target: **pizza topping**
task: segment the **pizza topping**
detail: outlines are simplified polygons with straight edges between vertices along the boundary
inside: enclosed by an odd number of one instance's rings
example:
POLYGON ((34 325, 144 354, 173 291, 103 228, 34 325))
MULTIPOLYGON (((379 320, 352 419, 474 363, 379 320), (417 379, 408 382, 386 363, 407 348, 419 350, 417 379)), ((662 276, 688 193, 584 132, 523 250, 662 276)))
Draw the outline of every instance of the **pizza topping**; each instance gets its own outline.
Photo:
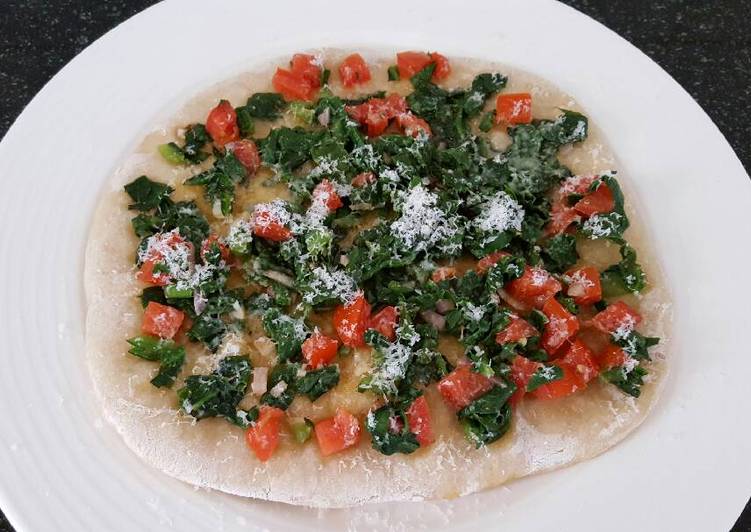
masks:
POLYGON ((246 430, 246 443, 260 461, 270 460, 279 446, 304 444, 313 434, 324 457, 359 445, 362 418, 372 446, 383 454, 412 453, 442 438, 433 422, 448 408, 471 444, 489 445, 507 433, 518 401, 555 400, 607 382, 635 398, 641 392, 655 339, 640 334, 641 314, 617 298, 645 290, 647 277, 623 234, 629 224, 616 174, 573 176, 557 157, 559 149, 586 139, 589 125, 583 114, 565 109, 553 120, 533 116, 532 94, 503 92, 508 79, 499 73, 481 73, 467 87, 448 90, 437 84, 451 75, 449 60, 437 53, 401 52, 389 74, 395 92, 377 92, 346 100, 331 88, 359 88, 381 74, 356 53, 337 64, 340 83, 327 84, 329 73, 318 55, 296 54, 272 76, 273 92, 254 93, 236 109, 225 99, 208 112, 206 124, 187 124, 181 138, 158 148, 168 163, 195 169, 183 184, 171 186, 140 176, 125 187, 139 244, 135 254, 144 310, 141 334, 128 340, 131 355, 158 364, 153 385, 176 388, 180 410, 198 420, 218 416, 246 430), (620 250, 621 261, 604 268, 594 268, 583 240, 606 239, 620 250), (184 366, 188 342, 204 350, 211 367, 201 373, 184 366), (504 125, 510 144, 499 152, 486 134, 495 122, 504 125), (369 409, 338 401, 351 392, 355 374, 357 391, 368 398, 369 409), (183 186, 200 187, 203 200, 175 201, 183 186), (289 410, 312 416, 286 419, 294 438, 279 437, 289 410), (443 400, 429 406, 434 388, 443 400), (338 386, 336 394, 306 409, 338 386))

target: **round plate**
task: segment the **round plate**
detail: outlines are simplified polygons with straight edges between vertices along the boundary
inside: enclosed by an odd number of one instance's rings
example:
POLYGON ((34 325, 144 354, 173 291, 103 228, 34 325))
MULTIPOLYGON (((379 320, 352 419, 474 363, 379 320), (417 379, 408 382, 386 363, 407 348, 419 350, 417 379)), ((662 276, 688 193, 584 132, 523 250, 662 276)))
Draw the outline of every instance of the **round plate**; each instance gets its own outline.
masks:
POLYGON ((101 38, 70 63, 35 97, 0 144, 2 295, 0 322, 4 346, 0 383, 2 426, 0 433, 0 506, 19 530, 124 530, 167 528, 182 530, 478 529, 484 526, 520 530, 628 530, 729 529, 751 491, 751 427, 745 422, 751 360, 746 335, 751 284, 739 281, 750 263, 751 182, 723 136, 689 95, 652 61, 621 38, 580 13, 553 1, 478 1, 458 7, 446 2, 383 0, 364 12, 345 0, 323 2, 212 0, 170 0, 148 9, 101 38), (619 156, 622 172, 638 199, 675 297, 675 340, 670 381, 655 411, 631 437, 604 455, 576 466, 456 500, 375 505, 345 510, 319 511, 234 497, 191 487, 146 466, 129 451, 112 428, 101 420, 83 357, 84 298, 82 285, 83 253, 90 219, 103 183, 159 116, 168 115, 202 88, 272 58, 323 45, 391 53, 405 49, 436 49, 450 56, 478 57, 517 66, 547 78, 578 99, 619 156))

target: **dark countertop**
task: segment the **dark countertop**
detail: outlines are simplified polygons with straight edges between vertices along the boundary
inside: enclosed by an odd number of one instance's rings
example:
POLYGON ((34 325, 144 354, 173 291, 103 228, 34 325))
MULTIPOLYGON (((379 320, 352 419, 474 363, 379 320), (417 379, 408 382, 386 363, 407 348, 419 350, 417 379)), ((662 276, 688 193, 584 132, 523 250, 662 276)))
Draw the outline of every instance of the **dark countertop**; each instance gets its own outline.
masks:
MULTIPOLYGON (((751 104, 751 26, 748 0, 678 0, 643 2, 628 0, 564 0, 570 5, 600 21, 633 43, 668 71, 699 103, 716 123, 738 155, 747 170, 751 170, 751 128, 747 114, 751 104)), ((155 2, 148 0, 3 0, 0 12, 0 136, 4 135, 10 125, 33 96, 56 72, 85 47, 111 28, 155 2)), ((751 503, 749 503, 733 529, 739 531, 751 531, 751 503)), ((11 531, 11 527, 0 512, 0 531, 11 531)))

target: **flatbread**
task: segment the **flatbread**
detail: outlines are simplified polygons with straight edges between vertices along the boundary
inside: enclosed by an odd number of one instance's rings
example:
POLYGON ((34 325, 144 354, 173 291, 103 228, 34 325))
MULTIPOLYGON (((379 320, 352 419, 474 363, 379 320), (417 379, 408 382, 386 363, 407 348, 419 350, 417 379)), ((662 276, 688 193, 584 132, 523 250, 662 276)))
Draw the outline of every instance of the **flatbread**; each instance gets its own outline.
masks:
MULTIPOLYGON (((650 373, 639 399, 630 398, 611 385, 595 382, 583 392, 555 401, 527 400, 516 410, 511 430, 498 441, 478 450, 466 440, 453 413, 446 408, 433 385, 425 392, 432 412, 437 442, 410 455, 385 456, 372 449, 366 432, 359 446, 324 459, 313 441, 301 447, 283 430, 281 446, 270 461, 261 464, 245 444, 243 431, 222 419, 195 420, 178 412, 175 389, 156 389, 149 382, 157 367, 128 354, 126 339, 139 333, 142 311, 138 297, 143 286, 135 280, 134 255, 138 240, 132 231, 123 185, 143 174, 175 186, 178 199, 200 199, 201 190, 179 186, 196 169, 173 167, 158 155, 156 146, 174 139, 178 128, 202 120, 221 97, 239 106, 253 92, 270 90, 271 67, 221 83, 198 95, 170 119, 152 130, 134 153, 128 156, 105 187, 92 222, 86 253, 85 282, 87 300, 86 355, 94 385, 107 419, 115 426, 129 447, 149 464, 188 483, 239 495, 316 507, 343 507, 371 502, 457 497, 538 472, 554 469, 598 455, 624 438, 645 419, 658 397, 667 372, 666 354, 669 350, 670 303, 659 269, 633 208, 634 198, 625 182, 627 211, 633 224, 627 235, 646 271, 651 288, 633 301, 645 318, 641 333, 663 339, 652 351, 655 361, 648 366, 650 373)), ((532 92, 534 117, 556 117, 559 107, 580 110, 575 101, 545 81, 526 73, 500 65, 452 59, 453 73, 447 85, 466 87, 477 72, 496 71, 510 76, 507 90, 532 92)), ((375 399, 354 390, 360 374, 369 367, 369 350, 360 350, 342 363, 342 383, 314 404, 297 397, 290 413, 319 419, 332 415, 337 404, 342 404, 362 418, 375 399)), ((562 150, 561 159, 577 174, 593 174, 618 167, 596 126, 597 117, 590 117, 590 136, 586 142, 562 150)), ((358 90, 364 94, 380 89, 409 94, 409 82, 386 83, 387 63, 368 56, 375 81, 358 90)), ((199 346, 190 346, 182 378, 193 372, 207 372, 216 358, 199 346)), ((239 196, 241 206, 271 199, 279 190, 253 185, 239 196)), ((602 268, 618 260, 615 246, 602 250, 603 243, 588 262, 602 268)), ((240 347, 256 362, 261 356, 251 342, 240 347)), ((326 65, 336 65, 341 52, 324 51, 326 65)), ((228 222, 210 218, 214 230, 225 235, 228 222)), ((494 140, 501 146, 506 140, 500 132, 494 140)), ((335 79, 333 91, 343 94, 335 79)))

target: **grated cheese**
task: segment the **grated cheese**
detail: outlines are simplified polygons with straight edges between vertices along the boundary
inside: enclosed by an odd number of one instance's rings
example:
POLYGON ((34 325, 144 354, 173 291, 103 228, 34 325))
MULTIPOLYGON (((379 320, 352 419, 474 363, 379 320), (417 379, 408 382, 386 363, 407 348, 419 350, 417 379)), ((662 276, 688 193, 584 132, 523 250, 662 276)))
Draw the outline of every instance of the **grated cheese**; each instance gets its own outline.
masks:
POLYGON ((457 234, 458 228, 455 220, 448 217, 437 205, 438 197, 420 184, 401 195, 399 208, 402 214, 396 221, 392 222, 390 228, 395 237, 399 239, 406 248, 419 252, 424 252, 440 243, 453 237, 457 234))

